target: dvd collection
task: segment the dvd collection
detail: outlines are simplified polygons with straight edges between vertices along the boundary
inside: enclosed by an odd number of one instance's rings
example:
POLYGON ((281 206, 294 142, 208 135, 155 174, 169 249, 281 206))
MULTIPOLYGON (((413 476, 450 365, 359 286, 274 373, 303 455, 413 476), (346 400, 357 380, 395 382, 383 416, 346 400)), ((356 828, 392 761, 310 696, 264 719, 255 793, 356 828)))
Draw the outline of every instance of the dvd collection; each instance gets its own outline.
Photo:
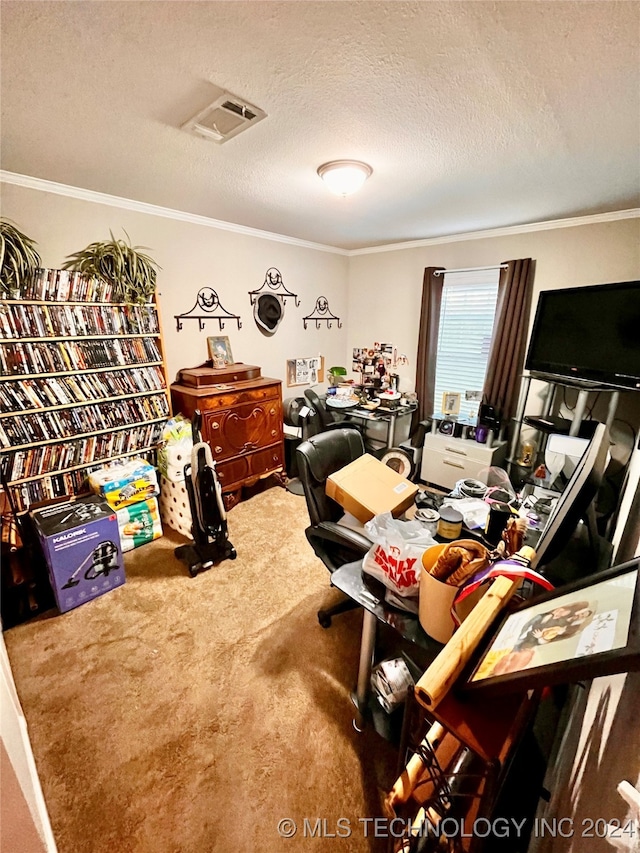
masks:
POLYGON ((16 511, 23 511, 36 502, 80 491, 88 473, 101 467, 106 461, 137 453, 155 463, 155 454, 169 410, 157 312, 155 304, 129 305, 113 303, 113 286, 68 270, 40 269, 20 300, 0 301, 0 408, 0 471, 4 485, 10 489, 16 511))
POLYGON ((153 338, 135 338, 83 341, 75 341, 71 340, 53 343, 14 343, 0 342, 0 366, 4 375, 51 373, 91 369, 96 367, 123 366, 148 362, 158 362, 162 360, 157 341, 153 338))
POLYGON ((78 304, 48 305, 16 303, 0 311, 0 333, 6 338, 113 335, 140 334, 159 334, 157 315, 153 305, 82 305, 78 304))
POLYGON ((139 449, 150 448, 159 441, 163 427, 162 421, 151 424, 143 424, 124 430, 72 440, 35 447, 10 453, 5 460, 3 473, 6 481, 12 483, 51 472, 58 472, 71 468, 82 466, 87 467, 93 463, 102 463, 107 459, 125 454, 139 449))
POLYGON ((34 412, 13 417, 9 416, 0 420, 0 447, 8 448, 96 431, 111 429, 131 424, 168 417, 169 411, 167 396, 163 393, 146 397, 130 398, 104 403, 43 412, 34 412))
POLYGON ((64 302, 70 301, 85 302, 112 302, 113 288, 111 284, 95 278, 88 277, 79 272, 66 270, 43 268, 37 270, 23 295, 24 300, 42 300, 64 302))
POLYGON ((21 379, 10 382, 0 382, 0 403, 6 411, 18 411, 47 408, 53 406, 80 404, 126 395, 142 394, 165 389, 164 375, 159 365, 148 367, 138 367, 110 372, 43 378, 21 379))
MULTIPOLYGON (((65 495, 71 495, 79 492, 85 487, 86 479, 89 473, 102 467, 104 460, 85 466, 79 470, 69 471, 60 471, 23 484, 12 489, 17 512, 28 509, 31 504, 37 502, 65 495)), ((156 453, 154 448, 147 450, 134 450, 135 454, 155 465, 156 461, 156 453)), ((117 453, 111 456, 117 458, 117 453)))

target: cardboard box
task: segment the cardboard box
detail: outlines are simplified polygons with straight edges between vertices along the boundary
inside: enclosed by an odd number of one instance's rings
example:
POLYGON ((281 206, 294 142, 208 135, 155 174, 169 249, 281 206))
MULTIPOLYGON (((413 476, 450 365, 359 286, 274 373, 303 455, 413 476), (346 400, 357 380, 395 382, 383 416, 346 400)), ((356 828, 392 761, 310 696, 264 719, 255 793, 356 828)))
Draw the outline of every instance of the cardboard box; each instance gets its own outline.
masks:
POLYGON ((51 583, 59 610, 63 613, 116 588, 125 582, 117 517, 115 512, 102 497, 92 495, 33 510, 31 514, 46 559, 51 583))
POLYGON ((338 503, 348 512, 364 523, 376 515, 389 511, 396 517, 411 506, 419 489, 417 485, 402 477, 398 473, 369 454, 365 454, 328 477, 326 484, 326 493, 338 503))

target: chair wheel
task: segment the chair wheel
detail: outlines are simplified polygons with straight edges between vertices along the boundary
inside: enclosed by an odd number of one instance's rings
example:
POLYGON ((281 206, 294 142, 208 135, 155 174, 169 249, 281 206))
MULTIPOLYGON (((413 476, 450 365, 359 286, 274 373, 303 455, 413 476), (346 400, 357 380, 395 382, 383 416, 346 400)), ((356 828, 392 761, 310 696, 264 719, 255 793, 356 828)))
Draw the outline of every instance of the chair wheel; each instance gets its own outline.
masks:
POLYGON ((320 610, 317 614, 318 621, 321 626, 326 629, 330 627, 332 623, 332 618, 326 611, 320 610))
POLYGON ((199 569, 201 568, 201 564, 200 564, 189 565, 188 569, 190 577, 195 578, 198 573, 199 569))
POLYGON ((237 552, 235 548, 232 548, 229 554, 229 559, 234 560, 237 558, 237 552))

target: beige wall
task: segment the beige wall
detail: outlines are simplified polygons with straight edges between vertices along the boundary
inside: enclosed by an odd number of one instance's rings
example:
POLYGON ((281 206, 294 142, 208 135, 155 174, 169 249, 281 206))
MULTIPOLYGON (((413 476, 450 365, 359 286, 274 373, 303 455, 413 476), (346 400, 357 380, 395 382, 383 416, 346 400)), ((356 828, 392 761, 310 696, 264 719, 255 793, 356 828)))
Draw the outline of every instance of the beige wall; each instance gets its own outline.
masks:
POLYGON ((55 853, 56 847, 29 739, 27 724, 17 695, 3 636, 0 631, 0 763, 2 767, 2 795, 0 799, 0 821, 2 828, 0 835, 0 853, 16 853, 20 851, 55 853))
MULTIPOLYGON (((261 366, 263 375, 285 380, 285 363, 288 358, 324 355, 326 367, 342 363, 346 349, 347 311, 347 256, 157 216, 7 184, 2 184, 2 213, 37 242, 44 266, 61 268, 66 256, 97 240, 108 240, 110 228, 116 237, 123 237, 124 228, 134 244, 148 247, 148 253, 160 264, 159 290, 169 378, 172 382, 180 367, 200 365, 207 357, 206 338, 212 335, 228 335, 235 360, 261 366), (273 337, 264 336, 256 326, 248 293, 263 286, 266 270, 272 266, 280 269, 286 288, 299 296, 300 307, 296 308, 293 300, 287 300, 284 318, 273 337), (174 316, 192 309, 199 289, 207 286, 215 289, 224 308, 230 313, 241 315, 242 329, 230 320, 220 332, 217 321, 207 321, 204 331, 199 331, 197 320, 185 321, 182 332, 177 332, 174 316), (331 312, 342 319, 343 326, 316 329, 313 323, 304 331, 302 318, 312 312, 317 298, 322 295, 328 298, 331 312)), ((284 397, 300 394, 301 388, 288 389, 284 386, 284 397)))
MULTIPOLYGON (((624 219, 616 221, 558 228, 511 235, 471 239, 426 246, 354 255, 349 258, 349 324, 347 345, 349 349, 376 340, 390 341, 409 357, 409 365, 401 370, 401 390, 413 390, 415 381, 415 364, 423 273, 426 266, 441 266, 452 269, 489 265, 516 258, 531 257, 536 263, 530 327, 539 290, 640 279, 640 219, 624 219)), ((637 428, 640 423, 640 394, 625 391, 620 407, 621 416, 632 418, 637 428)), ((538 382, 531 395, 528 411, 539 411, 540 400, 535 397, 542 387, 538 382)), ((572 404, 575 392, 568 391, 567 401, 572 404)))
MULTIPOLYGON (((2 213, 37 241, 44 265, 59 268, 67 255, 95 240, 108 239, 110 229, 120 237, 124 228, 135 244, 145 246, 160 265, 159 289, 169 377, 171 381, 180 367, 197 365, 207 358, 206 339, 208 335, 228 334, 235 360, 260 365, 264 374, 285 380, 287 358, 324 355, 326 368, 336 364, 351 367, 351 348, 387 340, 408 357, 408 366, 399 369, 401 390, 413 390, 423 270, 427 265, 461 268, 495 264, 512 258, 533 257, 536 265, 531 323, 539 290, 640 278, 640 219, 627 219, 474 239, 444 241, 419 247, 346 255, 254 236, 3 183, 2 213), (283 320, 274 336, 264 336, 255 324, 248 293, 262 286, 267 268, 274 266, 281 270, 286 288, 300 297, 299 309, 288 299, 283 320), (225 310, 241 316, 242 329, 230 320, 221 332, 217 322, 209 321, 201 332, 196 321, 186 321, 181 332, 176 331, 174 315, 191 310, 200 287, 214 287, 225 310), (320 294, 328 298, 331 311, 342 319, 342 328, 303 328, 302 317, 311 313, 320 294)), ((619 410, 621 417, 640 425, 640 394, 624 393, 619 410)), ((542 384, 534 384, 527 410, 539 412, 542 384)), ((606 395, 602 395, 593 414, 604 419, 606 412, 606 395)), ((300 394, 301 389, 283 386, 284 397, 300 394)), ((574 403, 574 392, 568 391, 567 403, 574 403)))

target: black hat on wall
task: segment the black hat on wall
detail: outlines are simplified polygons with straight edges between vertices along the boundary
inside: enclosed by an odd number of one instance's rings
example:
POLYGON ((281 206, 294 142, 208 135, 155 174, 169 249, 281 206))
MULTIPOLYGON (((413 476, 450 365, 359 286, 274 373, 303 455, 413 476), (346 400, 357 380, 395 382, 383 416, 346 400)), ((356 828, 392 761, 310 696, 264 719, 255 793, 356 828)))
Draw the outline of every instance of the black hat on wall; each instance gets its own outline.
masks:
POLYGON ((284 309, 282 301, 278 297, 268 293, 262 293, 257 298, 254 304, 254 319, 259 328, 267 335, 273 335, 277 329, 284 315, 284 309))

